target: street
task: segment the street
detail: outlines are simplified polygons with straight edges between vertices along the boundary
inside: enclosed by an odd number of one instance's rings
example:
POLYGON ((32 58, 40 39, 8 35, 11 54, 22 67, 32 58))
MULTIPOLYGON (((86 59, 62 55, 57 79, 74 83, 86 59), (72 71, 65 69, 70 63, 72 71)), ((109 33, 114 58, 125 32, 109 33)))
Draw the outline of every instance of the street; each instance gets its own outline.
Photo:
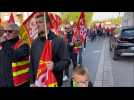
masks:
POLYGON ((91 76, 91 80, 94 84, 96 74, 97 72, 99 62, 100 58, 101 51, 102 49, 102 45, 104 40, 100 39, 102 40, 97 40, 93 42, 89 41, 88 41, 85 52, 83 52, 83 65, 86 67, 88 67, 90 75, 91 75, 90 78, 91 76))
MULTIPOLYGON (((8 84, 14 86, 20 86, 27 82, 30 79, 29 74, 29 70, 32 70, 30 74, 33 75, 33 79, 40 82, 42 87, 52 85, 56 83, 60 84, 63 74, 63 83, 62 87, 70 87, 71 84, 72 74, 74 75, 73 80, 74 85, 77 87, 85 86, 88 87, 90 80, 94 87, 134 87, 134 24, 134 12, 0 12, 0 69, 0 87, 8 86, 8 84), (44 74, 47 72, 43 68, 52 70, 54 66, 54 73, 55 77, 51 77, 53 73, 49 74, 44 74), (78 63, 78 61, 80 65, 82 61, 82 64, 81 68, 77 67, 75 71, 74 68, 78 63), (87 77, 88 75, 86 71, 83 67, 87 68, 89 73, 89 78, 87 77), (131 56, 120 57, 122 54, 131 56), (69 57, 71 64, 67 63, 69 57), (10 77, 7 81, 7 76, 11 75, 11 79, 10 77), (46 79, 49 81, 44 85, 46 79), (44 63, 48 62, 48 58, 51 63, 44 63), (51 40, 46 43, 45 40, 51 40), (27 46, 23 46, 26 42, 27 46), (109 41, 109 36, 110 38, 110 44, 109 41), (88 37, 89 39, 85 42, 88 37), (81 59, 81 53, 82 55, 82 60, 81 59), (69 69, 66 70, 67 66, 69 69), (86 47, 84 46, 86 42, 86 47), (22 78, 25 76, 27 78, 22 78), (43 47, 44 41, 45 43, 43 47), (33 69, 37 67, 37 69, 33 69), (36 75, 38 76, 36 79, 36 75), (113 61, 112 56, 114 59, 113 61)), ((51 87, 55 87, 55 85, 51 87)))
POLYGON ((88 67, 91 78, 91 80, 93 83, 95 87, 130 87, 134 86, 134 57, 120 57, 120 59, 116 61, 112 60, 111 55, 110 57, 109 46, 109 40, 107 37, 105 40, 103 39, 95 41, 93 43, 89 41, 87 45, 86 51, 83 54, 83 64, 87 67, 88 67))
MULTIPOLYGON (((97 39, 96 41, 92 42, 88 41, 87 44, 86 49, 87 50, 83 51, 83 65, 88 68, 88 69, 92 83, 94 84, 94 87, 133 87, 134 85, 134 57, 120 57, 120 59, 116 61, 113 60, 110 55, 109 48, 109 39, 107 38, 105 39, 97 39)), ((69 87, 70 85, 70 78, 69 81, 65 82, 64 83, 63 87, 69 87)), ((70 67, 70 75, 71 77, 72 69, 72 64, 70 67)))

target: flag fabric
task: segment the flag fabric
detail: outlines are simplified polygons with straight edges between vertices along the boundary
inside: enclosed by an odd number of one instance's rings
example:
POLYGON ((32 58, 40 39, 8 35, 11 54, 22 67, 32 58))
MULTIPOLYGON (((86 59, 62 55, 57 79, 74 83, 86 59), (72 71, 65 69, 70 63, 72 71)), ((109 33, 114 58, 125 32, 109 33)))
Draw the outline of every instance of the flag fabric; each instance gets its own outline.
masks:
POLYGON ((9 18, 8 23, 13 24, 15 23, 14 17, 12 12, 9 18))
POLYGON ((1 18, 0 19, 0 26, 3 26, 4 24, 1 18))
POLYGON ((50 28, 53 29, 57 29, 57 24, 55 20, 56 20, 53 14, 51 13, 49 13, 48 16, 50 19, 50 28))
POLYGON ((60 24, 61 26, 62 21, 60 17, 60 16, 57 15, 52 13, 48 13, 48 17, 50 18, 50 29, 54 31, 56 35, 60 35, 58 34, 61 30, 60 29, 60 24))
MULTIPOLYGON (((40 58, 40 60, 37 73, 36 80, 35 84, 40 87, 57 87, 57 82, 55 77, 53 73, 53 71, 47 69, 47 68, 46 64, 50 62, 48 61, 52 61, 52 41, 48 40, 46 40, 44 44, 44 48, 40 58)), ((24 42, 28 43, 31 46, 32 41, 36 38, 38 33, 38 29, 36 23, 35 17, 39 14, 41 14, 37 12, 33 12, 31 15, 31 16, 28 17, 21 26, 20 33, 20 35, 24 42)))
POLYGON ((37 12, 33 12, 23 23, 20 28, 20 35, 22 39, 23 40, 25 41, 23 42, 29 43, 27 44, 31 45, 32 41, 36 38, 38 34, 38 30, 35 17, 37 12))
POLYGON ((2 21, 0 17, 0 26, 2 23, 2 21))
POLYGON ((87 33, 87 31, 85 21, 85 13, 83 12, 81 12, 78 22, 77 26, 78 24, 78 28, 80 33, 80 38, 83 43, 86 37, 87 33))
POLYGON ((38 68, 37 73, 36 81, 35 82, 36 86, 41 87, 57 87, 57 82, 55 77, 52 71, 53 70, 49 70, 48 71, 47 66, 46 64, 50 62, 48 61, 52 61, 52 41, 50 40, 46 40, 44 46, 43 52, 42 52, 38 68))
POLYGON ((72 43, 73 41, 75 45, 73 51, 73 52, 79 54, 80 49, 82 45, 83 44, 85 39, 86 39, 87 31, 85 23, 85 16, 84 12, 81 12, 80 15, 79 19, 77 23, 74 23, 73 34, 72 43))
POLYGON ((25 25, 22 24, 20 28, 20 30, 19 34, 21 38, 24 42, 25 43, 26 43, 30 46, 32 41, 31 40, 28 33, 27 29, 26 29, 25 25))

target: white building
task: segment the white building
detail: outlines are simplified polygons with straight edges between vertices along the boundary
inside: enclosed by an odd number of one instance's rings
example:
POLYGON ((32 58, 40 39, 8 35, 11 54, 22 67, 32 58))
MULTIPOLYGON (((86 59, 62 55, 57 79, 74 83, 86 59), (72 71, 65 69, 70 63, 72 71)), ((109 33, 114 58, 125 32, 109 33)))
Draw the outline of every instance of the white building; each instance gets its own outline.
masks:
POLYGON ((134 12, 125 12, 123 18, 122 22, 122 26, 134 26, 134 12))

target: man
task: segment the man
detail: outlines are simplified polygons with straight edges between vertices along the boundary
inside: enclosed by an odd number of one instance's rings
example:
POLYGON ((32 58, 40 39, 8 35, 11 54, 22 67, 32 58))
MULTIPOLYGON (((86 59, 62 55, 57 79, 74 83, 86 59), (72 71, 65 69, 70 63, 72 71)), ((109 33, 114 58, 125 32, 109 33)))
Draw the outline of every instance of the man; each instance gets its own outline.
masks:
POLYGON ((18 34, 19 36, 19 27, 15 24, 7 24, 4 28, 5 33, 3 34, 6 34, 5 37, 6 40, 3 42, 1 44, 2 47, 0 57, 0 87, 28 87, 29 85, 29 46, 26 44, 22 42, 21 43, 18 34))
POLYGON ((31 74, 31 85, 34 86, 35 86, 35 82, 37 73, 37 71, 39 64, 40 57, 42 53, 43 48, 46 38, 46 34, 47 34, 48 39, 51 40, 52 40, 52 50, 53 48, 52 52, 53 54, 52 61, 54 62, 49 62, 49 64, 47 64, 47 68, 52 69, 58 83, 58 86, 61 87, 62 85, 63 71, 66 66, 68 63, 67 57, 67 53, 66 53, 67 51, 63 40, 55 35, 52 31, 51 32, 49 28, 50 22, 50 20, 48 16, 46 16, 46 21, 48 33, 46 33, 45 33, 45 26, 46 28, 44 21, 44 13, 42 12, 40 12, 36 17, 38 30, 39 34, 38 32, 38 36, 33 42, 31 48, 31 66, 30 70, 31 74))

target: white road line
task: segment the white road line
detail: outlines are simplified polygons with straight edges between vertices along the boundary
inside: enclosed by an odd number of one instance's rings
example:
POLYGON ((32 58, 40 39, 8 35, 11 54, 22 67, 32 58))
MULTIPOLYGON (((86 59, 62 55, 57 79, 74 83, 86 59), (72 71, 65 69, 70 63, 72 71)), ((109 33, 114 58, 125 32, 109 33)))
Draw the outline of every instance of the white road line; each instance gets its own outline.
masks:
POLYGON ((94 50, 93 53, 100 53, 100 50, 94 50))
POLYGON ((94 87, 112 87, 113 85, 113 79, 112 70, 110 58, 109 51, 107 51, 108 49, 108 45, 106 41, 107 41, 106 38, 103 42, 103 45, 100 57, 100 60, 98 65, 98 69, 96 75, 95 84, 94 82, 94 87))
POLYGON ((106 41, 105 43, 106 40, 103 41, 103 46, 101 51, 100 60, 98 65, 98 69, 96 75, 95 84, 94 82, 94 87, 102 87, 103 75, 103 71, 104 57, 105 45, 106 41))
POLYGON ((110 55, 109 47, 109 43, 108 42, 104 45, 106 45, 105 52, 104 56, 105 54, 104 61, 105 61, 104 63, 104 67, 103 70, 104 68, 103 73, 103 87, 113 87, 114 83, 113 85, 113 80, 112 67, 110 55))

